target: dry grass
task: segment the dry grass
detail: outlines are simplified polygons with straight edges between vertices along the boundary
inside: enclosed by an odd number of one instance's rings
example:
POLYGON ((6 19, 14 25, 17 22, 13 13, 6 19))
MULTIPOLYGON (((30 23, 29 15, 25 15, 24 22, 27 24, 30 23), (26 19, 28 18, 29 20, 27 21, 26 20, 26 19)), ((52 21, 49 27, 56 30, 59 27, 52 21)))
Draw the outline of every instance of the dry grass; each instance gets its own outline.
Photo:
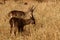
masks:
POLYGON ((60 2, 59 1, 55 2, 57 1, 51 2, 52 1, 39 3, 35 1, 27 1, 19 2, 19 1, 15 3, 15 2, 11 0, 12 1, 9 1, 5 4, 1 5, 0 3, 0 40, 60 40, 60 17, 59 19, 60 15, 60 2), (27 11, 29 8, 30 7, 33 5, 37 7, 36 8, 34 12, 34 16, 36 20, 36 25, 31 25, 31 24, 24 27, 25 30, 22 34, 21 32, 19 36, 18 34, 15 38, 15 36, 11 37, 9 32, 10 28, 9 21, 8 23, 9 19, 7 16, 7 15, 10 11, 15 9, 18 10, 27 11), (25 2, 29 3, 27 4, 29 5, 24 5, 25 2))

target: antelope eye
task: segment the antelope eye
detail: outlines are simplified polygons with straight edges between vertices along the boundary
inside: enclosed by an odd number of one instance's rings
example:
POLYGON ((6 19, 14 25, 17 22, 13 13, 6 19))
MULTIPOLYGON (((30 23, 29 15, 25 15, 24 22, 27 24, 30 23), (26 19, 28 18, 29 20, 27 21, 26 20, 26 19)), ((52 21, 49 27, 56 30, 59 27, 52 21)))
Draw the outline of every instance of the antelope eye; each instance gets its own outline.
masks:
POLYGON ((25 2, 24 5, 27 5, 29 3, 25 2))
POLYGON ((15 16, 17 16, 16 13, 15 16))

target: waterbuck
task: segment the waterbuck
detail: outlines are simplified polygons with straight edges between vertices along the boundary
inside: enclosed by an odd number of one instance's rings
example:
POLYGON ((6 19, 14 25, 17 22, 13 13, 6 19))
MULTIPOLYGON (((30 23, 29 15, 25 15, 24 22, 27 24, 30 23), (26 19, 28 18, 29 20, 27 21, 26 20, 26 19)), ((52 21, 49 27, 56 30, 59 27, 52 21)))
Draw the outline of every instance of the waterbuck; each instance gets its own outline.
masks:
POLYGON ((34 20, 32 18, 28 19, 22 19, 21 17, 21 19, 14 17, 12 17, 9 21, 11 28, 10 33, 14 33, 16 36, 17 31, 19 34, 19 32, 23 32, 25 30, 23 30, 25 25, 31 24, 35 24, 34 20))
POLYGON ((12 33, 16 35, 18 31, 19 32, 23 32, 25 24, 26 25, 31 24, 35 24, 35 19, 33 15, 33 10, 34 12, 33 6, 30 10, 31 14, 30 12, 31 15, 29 19, 27 19, 23 18, 27 15, 25 15, 26 13, 21 11, 17 12, 19 11, 12 11, 9 15, 12 16, 9 21, 9 23, 11 27, 10 33, 12 33), (12 15, 10 15, 10 14, 11 14, 12 15))

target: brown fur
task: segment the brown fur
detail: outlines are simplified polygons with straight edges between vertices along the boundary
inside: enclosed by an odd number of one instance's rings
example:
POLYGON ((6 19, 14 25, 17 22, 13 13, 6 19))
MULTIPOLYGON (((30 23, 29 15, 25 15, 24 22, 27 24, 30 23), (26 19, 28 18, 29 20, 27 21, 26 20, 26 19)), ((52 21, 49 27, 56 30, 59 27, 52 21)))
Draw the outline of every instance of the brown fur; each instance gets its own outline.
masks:
POLYGON ((31 23, 31 24, 34 24, 34 20, 33 19, 27 19, 25 20, 25 19, 19 19, 19 18, 12 17, 9 21, 9 22, 11 26, 11 30, 10 30, 10 33, 12 33, 12 30, 14 32, 15 36, 18 29, 18 32, 23 32, 23 29, 25 25, 27 25, 31 23), (14 30, 14 31, 13 30, 14 30))

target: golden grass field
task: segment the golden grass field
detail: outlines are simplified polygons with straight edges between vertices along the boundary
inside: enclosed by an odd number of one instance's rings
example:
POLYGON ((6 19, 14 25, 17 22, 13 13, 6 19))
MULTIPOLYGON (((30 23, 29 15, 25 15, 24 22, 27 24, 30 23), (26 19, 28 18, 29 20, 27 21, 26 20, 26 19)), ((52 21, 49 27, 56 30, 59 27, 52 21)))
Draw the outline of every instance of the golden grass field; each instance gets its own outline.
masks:
MULTIPOLYGON (((43 0, 43 1, 38 3, 37 1, 27 0, 23 0, 22 2, 22 0, 15 2, 12 0, 8 0, 8 2, 7 0, 5 4, 0 4, 0 40, 60 40, 60 1, 58 0, 52 0, 50 1, 51 0, 46 1, 48 0, 43 0), (29 8, 30 7, 34 5, 36 8, 33 13, 34 14, 35 22, 36 20, 36 25, 33 25, 29 24, 31 25, 27 25, 23 28, 27 31, 23 31, 25 32, 19 34, 16 36, 11 37, 9 31, 10 31, 9 18, 8 16, 7 16, 10 11, 12 10, 16 10, 27 11, 29 8), (29 3, 27 4, 29 5, 24 5, 25 2, 29 3)), ((4 3, 3 2, 3 1, 1 0, 0 2, 4 3)))

